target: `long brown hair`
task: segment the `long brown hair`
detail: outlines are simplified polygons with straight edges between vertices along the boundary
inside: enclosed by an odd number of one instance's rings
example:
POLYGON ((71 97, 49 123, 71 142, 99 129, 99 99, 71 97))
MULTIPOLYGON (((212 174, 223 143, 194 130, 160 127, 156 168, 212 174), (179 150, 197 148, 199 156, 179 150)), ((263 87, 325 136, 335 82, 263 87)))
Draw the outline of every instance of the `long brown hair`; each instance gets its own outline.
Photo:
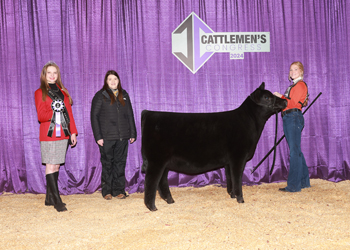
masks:
POLYGON ((109 95, 111 99, 111 103, 109 104, 113 104, 116 100, 115 96, 114 95, 111 91, 109 91, 110 89, 107 82, 107 79, 109 75, 113 75, 117 77, 119 81, 119 83, 117 87, 118 91, 118 95, 117 97, 120 103, 124 106, 125 106, 125 102, 123 98, 122 89, 123 91, 121 84, 120 78, 117 72, 113 70, 108 70, 106 74, 104 80, 104 85, 102 89, 106 90, 109 95))
POLYGON ((72 105, 73 103, 73 101, 69 93, 62 83, 61 77, 60 70, 58 66, 55 62, 51 61, 49 61, 49 62, 45 64, 43 68, 41 73, 40 80, 41 84, 40 87, 42 91, 42 100, 45 101, 48 94, 49 85, 46 78, 47 70, 48 67, 52 66, 56 68, 57 70, 58 77, 56 81, 56 83, 59 87, 62 90, 68 95, 70 104, 72 105))

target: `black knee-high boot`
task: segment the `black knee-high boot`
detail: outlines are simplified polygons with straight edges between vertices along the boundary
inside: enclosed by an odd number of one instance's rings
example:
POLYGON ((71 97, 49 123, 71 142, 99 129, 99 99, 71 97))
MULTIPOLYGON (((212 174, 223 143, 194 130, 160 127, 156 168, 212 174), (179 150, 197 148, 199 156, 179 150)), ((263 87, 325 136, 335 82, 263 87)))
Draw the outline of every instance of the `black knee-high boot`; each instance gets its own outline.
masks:
POLYGON ((47 174, 46 176, 47 184, 48 185, 51 192, 52 198, 54 203, 54 207, 58 212, 67 211, 67 209, 63 203, 60 197, 57 182, 57 180, 55 176, 57 172, 57 177, 58 175, 57 171, 56 173, 47 174))
POLYGON ((46 187, 46 192, 45 205, 48 206, 53 206, 54 204, 53 198, 51 192, 50 188, 47 182, 46 187))
MULTIPOLYGON (((53 198, 52 191, 51 193, 50 185, 46 184, 46 194, 45 205, 48 206, 54 206, 55 204, 53 198)), ((54 173, 55 179, 56 184, 58 180, 58 174, 59 172, 58 171, 54 173)), ((62 202, 63 205, 67 205, 66 204, 62 202)))
MULTIPOLYGON (((55 172, 54 171, 55 178, 55 182, 58 183, 59 171, 55 172)), ((62 199, 61 201, 64 206, 66 205, 66 203, 62 202, 62 199)), ((57 186, 58 186, 58 185, 57 184, 57 186)))

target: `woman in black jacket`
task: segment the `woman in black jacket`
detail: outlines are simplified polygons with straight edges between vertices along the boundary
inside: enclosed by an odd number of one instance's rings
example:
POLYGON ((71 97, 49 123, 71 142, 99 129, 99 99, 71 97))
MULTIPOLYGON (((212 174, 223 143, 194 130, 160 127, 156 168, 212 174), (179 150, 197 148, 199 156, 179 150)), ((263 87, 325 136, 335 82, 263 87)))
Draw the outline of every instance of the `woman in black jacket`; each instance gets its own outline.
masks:
POLYGON ((128 196, 125 191, 125 169, 128 150, 128 140, 132 143, 136 140, 137 134, 131 102, 129 96, 126 91, 122 88, 119 76, 116 71, 111 70, 106 73, 104 81, 104 85, 102 89, 96 93, 92 101, 91 112, 91 124, 95 140, 99 146, 101 157, 102 169, 101 180, 102 196, 107 200, 111 200, 112 196, 120 199, 124 199, 128 196))

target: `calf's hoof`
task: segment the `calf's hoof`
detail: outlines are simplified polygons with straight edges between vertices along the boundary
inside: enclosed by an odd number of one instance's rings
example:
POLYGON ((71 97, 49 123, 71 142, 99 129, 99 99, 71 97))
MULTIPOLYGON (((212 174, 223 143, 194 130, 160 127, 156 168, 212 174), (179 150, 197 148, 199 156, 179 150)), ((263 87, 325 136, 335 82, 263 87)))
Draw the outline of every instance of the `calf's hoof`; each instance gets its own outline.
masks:
POLYGON ((149 207, 147 206, 148 209, 152 212, 159 210, 155 207, 149 207))
POLYGON ((149 205, 145 204, 148 209, 153 212, 153 211, 157 211, 157 209, 155 205, 149 205))
POLYGON ((173 199, 174 198, 169 198, 165 200, 168 204, 171 204, 175 202, 173 199))
POLYGON ((244 203, 244 199, 242 198, 238 198, 237 196, 237 202, 240 203, 244 203))
MULTIPOLYGON (((47 201, 45 199, 45 206, 54 206, 54 202, 52 201, 53 202, 47 201)), ((66 205, 67 204, 62 202, 62 203, 65 207, 66 205)))
POLYGON ((67 211, 67 209, 63 203, 57 203, 59 204, 55 204, 54 207, 57 211, 58 212, 63 212, 67 211))
POLYGON ((232 198, 236 198, 236 195, 233 193, 231 193, 230 196, 232 198))

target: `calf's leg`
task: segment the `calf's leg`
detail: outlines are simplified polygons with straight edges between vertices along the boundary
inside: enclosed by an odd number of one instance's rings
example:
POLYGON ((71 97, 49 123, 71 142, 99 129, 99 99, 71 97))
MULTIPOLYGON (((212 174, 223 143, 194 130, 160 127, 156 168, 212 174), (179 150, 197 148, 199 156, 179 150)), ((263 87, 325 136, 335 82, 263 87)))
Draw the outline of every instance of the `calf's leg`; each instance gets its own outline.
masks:
POLYGON ((236 198, 238 203, 244 203, 243 195, 242 190, 242 178, 243 172, 245 165, 246 162, 244 161, 242 162, 236 162, 228 167, 230 167, 230 168, 232 183, 232 187, 231 198, 236 198))
POLYGON ((175 203, 171 195, 170 188, 169 190, 168 178, 168 174, 169 170, 165 169, 159 183, 158 190, 161 197, 163 199, 169 204, 175 203))
POLYGON ((242 190, 242 176, 238 176, 235 181, 234 192, 238 203, 244 203, 243 195, 242 190))
POLYGON ((225 167, 226 180, 227 184, 227 191, 228 193, 231 197, 232 198, 235 198, 235 196, 233 197, 232 196, 233 192, 232 194, 232 183, 231 176, 230 167, 231 166, 227 165, 225 167))
POLYGON ((161 177, 164 171, 164 167, 158 167, 157 169, 157 165, 154 165, 150 163, 149 164, 146 171, 145 182, 145 187, 144 202, 147 208, 151 211, 156 211, 157 209, 155 205, 155 201, 157 188, 161 177))

